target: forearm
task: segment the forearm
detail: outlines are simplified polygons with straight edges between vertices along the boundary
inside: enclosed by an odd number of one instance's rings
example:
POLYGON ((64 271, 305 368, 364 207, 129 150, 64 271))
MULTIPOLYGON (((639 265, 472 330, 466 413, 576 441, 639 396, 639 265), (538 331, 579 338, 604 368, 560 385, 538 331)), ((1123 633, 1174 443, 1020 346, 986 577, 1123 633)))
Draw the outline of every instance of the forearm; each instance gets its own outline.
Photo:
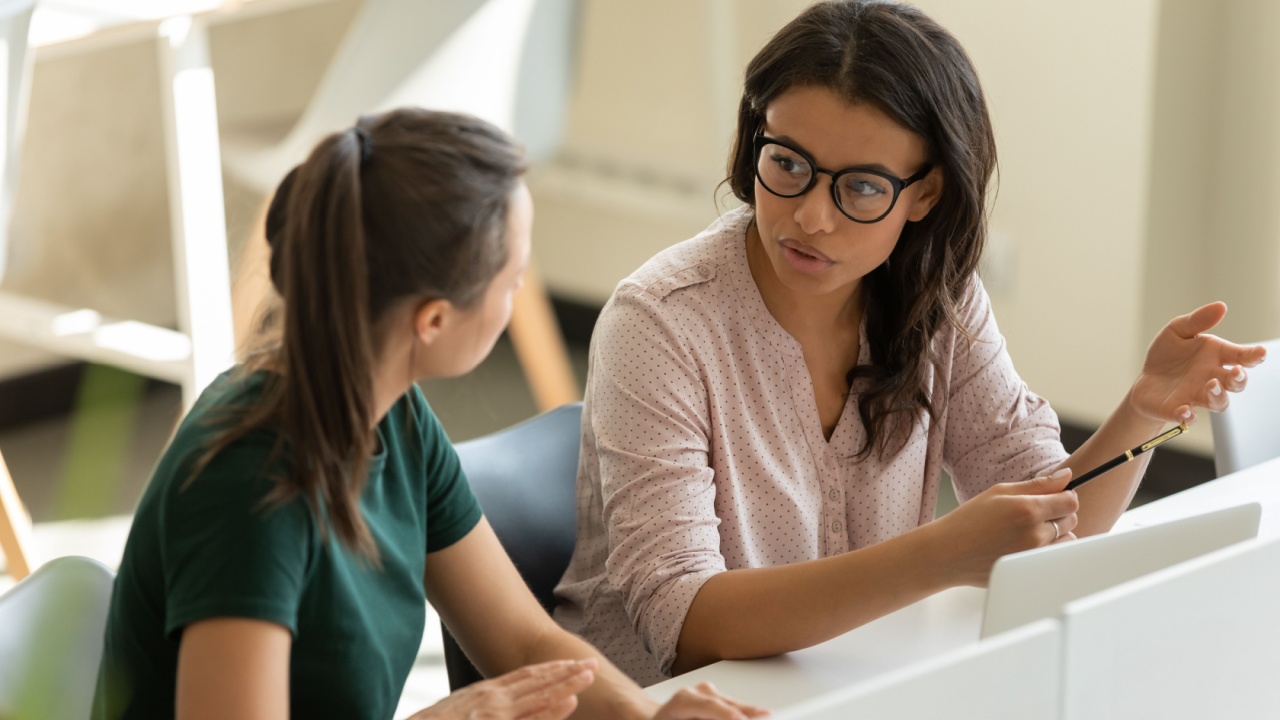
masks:
POLYGON ((766 568, 732 570, 716 574, 701 587, 690 607, 681 630, 673 672, 677 675, 719 660, 763 657, 806 648, 830 639, 954 584, 947 580, 947 559, 941 555, 947 545, 940 541, 938 528, 932 523, 877 545, 828 558, 766 568))
POLYGON ((529 649, 524 665, 558 659, 577 658, 597 658, 599 663, 593 684, 579 695, 579 705, 572 718, 620 718, 626 720, 651 718, 660 705, 647 696, 640 687, 605 658, 587 642, 553 624, 547 628, 529 649))
MULTIPOLYGON (((1148 452, 1112 470, 1076 490, 1080 499, 1079 523, 1075 531, 1076 535, 1082 537, 1109 531, 1119 517, 1128 508, 1152 455, 1148 452)), ((1069 467, 1078 476, 1147 441, 1163 429, 1165 423, 1141 415, 1134 410, 1127 394, 1121 404, 1090 438, 1065 461, 1061 467, 1069 467)))

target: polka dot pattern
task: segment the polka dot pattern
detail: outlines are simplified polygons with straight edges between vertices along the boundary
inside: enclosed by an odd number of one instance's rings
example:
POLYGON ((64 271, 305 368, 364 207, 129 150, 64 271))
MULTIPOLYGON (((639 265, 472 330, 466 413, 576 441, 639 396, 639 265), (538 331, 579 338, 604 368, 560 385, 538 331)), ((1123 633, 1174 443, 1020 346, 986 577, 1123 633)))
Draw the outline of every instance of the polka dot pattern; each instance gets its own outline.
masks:
MULTIPOLYGON (((902 534, 932 519, 941 470, 948 470, 963 500, 996 483, 1030 478, 1065 459, 1056 415, 1015 373, 980 282, 975 276, 961 310, 971 340, 950 327, 938 334, 933 348, 944 364, 925 383, 942 414, 917 423, 905 448, 891 457, 855 457, 865 435, 853 393, 829 442, 823 435, 811 381, 799 344, 770 315, 750 274, 744 247, 750 208, 738 208, 694 238, 662 252, 621 283, 601 314, 592 341, 579 471, 577 546, 559 590, 558 622, 589 640, 638 683, 649 685, 668 677, 684 617, 703 581, 724 570, 802 562, 862 548, 902 534)), ((871 362, 864 334, 859 363, 871 362)))

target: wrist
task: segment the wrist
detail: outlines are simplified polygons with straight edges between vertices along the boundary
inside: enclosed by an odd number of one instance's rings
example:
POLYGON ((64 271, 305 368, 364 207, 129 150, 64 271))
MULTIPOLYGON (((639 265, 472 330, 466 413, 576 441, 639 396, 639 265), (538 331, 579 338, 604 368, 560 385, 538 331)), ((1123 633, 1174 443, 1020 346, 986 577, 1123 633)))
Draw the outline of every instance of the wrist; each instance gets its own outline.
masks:
POLYGON ((921 570, 920 580, 922 593, 929 595, 963 584, 963 579, 956 570, 964 566, 959 556, 963 551, 953 532, 954 518, 949 514, 923 525, 903 536, 913 544, 908 550, 913 558, 912 562, 921 570))

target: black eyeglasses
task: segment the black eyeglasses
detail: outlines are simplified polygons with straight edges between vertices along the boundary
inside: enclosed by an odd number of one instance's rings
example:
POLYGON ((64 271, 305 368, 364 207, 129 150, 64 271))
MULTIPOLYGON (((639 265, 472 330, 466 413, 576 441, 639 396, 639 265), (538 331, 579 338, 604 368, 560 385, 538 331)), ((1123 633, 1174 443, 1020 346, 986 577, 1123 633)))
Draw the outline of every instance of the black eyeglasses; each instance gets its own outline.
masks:
POLYGON ((854 167, 836 171, 821 168, 809 154, 780 140, 757 134, 754 138, 755 176, 769 192, 780 197, 795 198, 807 192, 816 184, 818 173, 831 176, 831 195, 838 209, 852 221, 865 224, 879 222, 891 212, 902 190, 925 177, 933 167, 928 163, 915 174, 905 179, 872 169, 854 167))

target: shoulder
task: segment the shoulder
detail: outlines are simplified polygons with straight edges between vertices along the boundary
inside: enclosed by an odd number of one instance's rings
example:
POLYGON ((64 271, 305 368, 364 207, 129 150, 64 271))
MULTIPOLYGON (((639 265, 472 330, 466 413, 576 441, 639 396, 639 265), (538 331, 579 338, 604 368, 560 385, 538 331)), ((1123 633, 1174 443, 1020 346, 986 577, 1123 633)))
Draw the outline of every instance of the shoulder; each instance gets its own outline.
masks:
POLYGON ((201 396, 180 424, 159 462, 152 479, 169 498, 190 497, 254 503, 273 488, 277 476, 286 471, 277 429, 269 425, 252 431, 236 439, 212 455, 206 456, 222 434, 246 417, 266 390, 271 379, 264 373, 245 373, 236 367, 217 378, 201 396))
POLYGON ((701 233, 660 252, 621 282, 615 292, 615 297, 627 297, 644 296, 656 302, 665 301, 680 290, 708 285, 727 275, 728 269, 745 238, 746 229, 752 216, 750 207, 743 206, 726 212, 701 233))

